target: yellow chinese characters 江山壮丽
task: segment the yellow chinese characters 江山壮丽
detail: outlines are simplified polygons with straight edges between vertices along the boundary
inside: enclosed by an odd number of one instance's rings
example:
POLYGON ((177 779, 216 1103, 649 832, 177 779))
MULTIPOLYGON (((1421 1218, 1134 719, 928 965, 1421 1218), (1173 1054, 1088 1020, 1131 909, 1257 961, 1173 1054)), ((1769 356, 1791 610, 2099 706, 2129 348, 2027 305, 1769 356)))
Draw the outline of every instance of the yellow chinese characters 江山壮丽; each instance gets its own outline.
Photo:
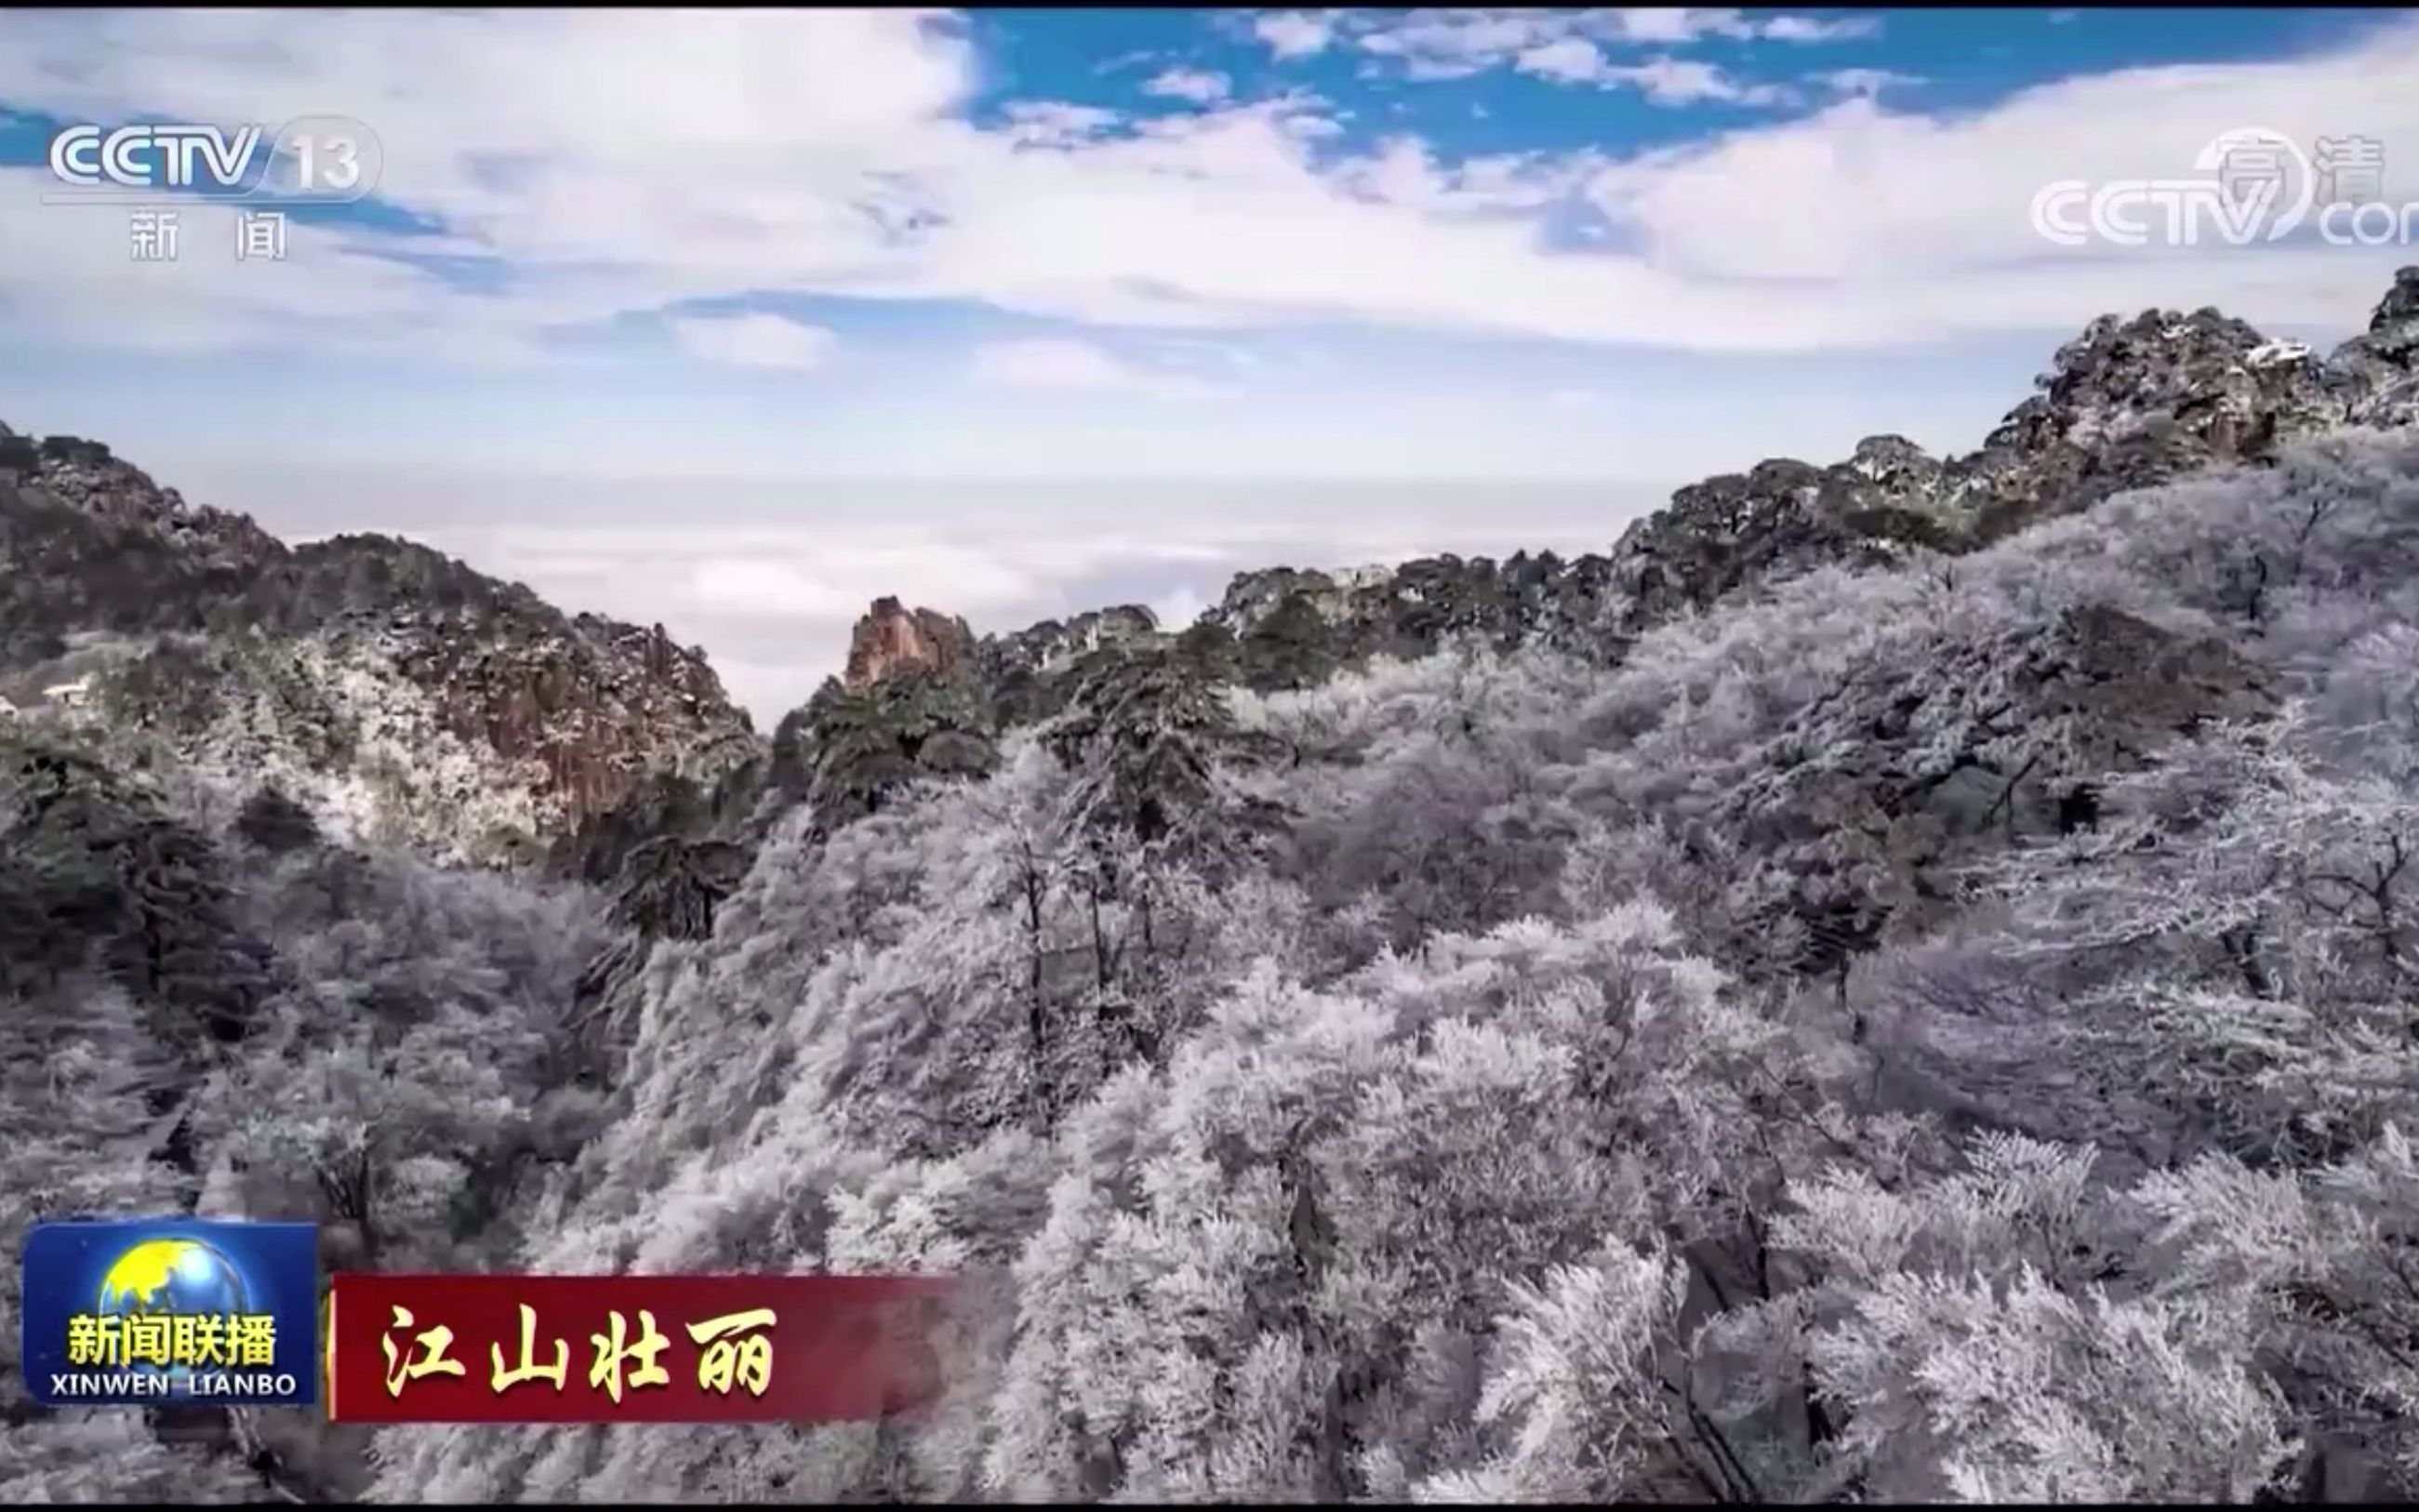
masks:
MULTIPOLYGON (((700 1350, 695 1377, 701 1390, 724 1396, 736 1387, 761 1397, 770 1385, 773 1344, 766 1333, 778 1320, 773 1308, 756 1308, 686 1324, 686 1331, 700 1350)), ((671 1375, 659 1357, 671 1346, 652 1310, 637 1309, 635 1331, 628 1317, 617 1309, 609 1313, 606 1330, 590 1335, 593 1353, 587 1382, 619 1404, 626 1392, 670 1385, 671 1375)), ((466 1366, 448 1353, 455 1338, 452 1330, 441 1324, 418 1330, 408 1350, 397 1343, 397 1334, 413 1331, 418 1321, 409 1310, 397 1304, 382 1346, 388 1367, 385 1379, 390 1395, 399 1396, 407 1382, 432 1375, 467 1376, 466 1366)), ((503 1343, 490 1344, 490 1388, 500 1394, 518 1385, 543 1381, 562 1392, 569 1379, 569 1343, 560 1336, 547 1340, 551 1356, 541 1352, 536 1308, 526 1304, 518 1305, 519 1339, 516 1364, 508 1365, 503 1343)))

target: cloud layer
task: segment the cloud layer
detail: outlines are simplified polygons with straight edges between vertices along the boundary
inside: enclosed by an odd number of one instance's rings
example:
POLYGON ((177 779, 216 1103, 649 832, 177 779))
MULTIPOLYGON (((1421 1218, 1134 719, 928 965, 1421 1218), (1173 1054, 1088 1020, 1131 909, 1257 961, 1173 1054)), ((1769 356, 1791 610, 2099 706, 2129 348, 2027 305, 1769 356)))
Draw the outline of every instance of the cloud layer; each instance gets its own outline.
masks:
MULTIPOLYGON (((966 616, 979 632, 1002 631, 1109 604, 1137 602, 1179 624, 1220 594, 1233 573, 1280 563, 1332 566, 1392 561, 1436 551, 1502 554, 1517 548, 1595 549, 1652 496, 1613 494, 1599 485, 1502 485, 1490 489, 1489 516, 1473 521, 1460 506, 1467 490, 1412 486, 1145 484, 938 489, 901 484, 753 493, 713 482, 569 487, 539 477, 325 474, 273 480, 223 474, 187 481, 270 500, 294 490, 347 500, 342 530, 393 530, 436 494, 455 501, 456 519, 413 523, 408 533, 567 606, 669 626, 677 637, 707 645, 719 674, 766 730, 842 665, 852 624, 881 593, 966 616), (682 520, 664 519, 664 497, 687 501, 682 520)), ((316 528, 271 504, 263 520, 299 539, 339 528, 318 514, 316 528)))
POLYGON ((806 370, 821 366, 839 344, 836 332, 767 313, 732 316, 679 319, 671 323, 671 331, 684 347, 701 359, 738 366, 806 370))
MULTIPOLYGON (((37 208, 39 171, 0 170, 6 296, 20 334, 91 344, 393 346, 481 361, 539 361, 577 332, 754 292, 949 301, 1102 327, 1248 330, 1317 321, 1715 351, 1796 351, 1911 344, 1992 332, 2060 331, 2103 309, 2213 301, 2267 324, 2344 324, 2408 250, 2289 246, 2149 253, 2045 247, 2026 221, 2033 192, 2049 179, 2176 175, 2220 131, 2253 123, 2307 141, 2354 123, 2396 162, 2419 158, 2419 25, 2387 24, 2333 54, 2276 62, 2141 69, 2059 81, 1954 117, 1887 109, 1872 75, 1842 75, 1848 99, 1673 147, 1618 155, 1603 149, 1453 159, 1409 136, 1339 152, 1336 109, 1302 92, 1242 94, 1205 70, 1163 71, 1157 115, 1040 100, 991 125, 968 117, 980 63, 960 23, 940 12, 14 11, 0 62, 0 101, 69 117, 290 118, 342 101, 386 143, 383 197, 438 235, 298 225, 290 261, 270 270, 190 257, 172 279, 128 265, 111 216, 37 208), (1610 228, 1595 250, 1575 251, 1553 229, 1582 210, 1610 228)), ((1390 66, 1433 73, 1502 67, 1575 84, 1626 86, 1672 106, 1774 98, 1704 62, 1650 51, 1718 36, 1804 53, 1863 23, 1852 18, 1752 20, 1730 10, 1272 13, 1252 23, 1272 54, 1301 59, 1343 45, 1390 66)), ((701 359, 800 366, 830 353, 828 339, 759 322, 667 328, 701 359)), ((194 209, 188 239, 233 237, 220 211, 194 209)))

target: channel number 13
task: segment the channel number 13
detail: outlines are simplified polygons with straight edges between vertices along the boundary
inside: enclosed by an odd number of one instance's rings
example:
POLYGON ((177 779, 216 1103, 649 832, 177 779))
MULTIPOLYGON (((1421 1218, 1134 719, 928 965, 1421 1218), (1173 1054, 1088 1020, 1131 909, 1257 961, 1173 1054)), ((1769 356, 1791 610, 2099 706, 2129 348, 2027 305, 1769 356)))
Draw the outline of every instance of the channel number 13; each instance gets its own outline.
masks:
POLYGON ((351 136, 334 132, 313 134, 306 132, 297 137, 292 145, 297 167, 297 190, 304 194, 321 192, 346 193, 359 187, 362 177, 359 144, 351 136))

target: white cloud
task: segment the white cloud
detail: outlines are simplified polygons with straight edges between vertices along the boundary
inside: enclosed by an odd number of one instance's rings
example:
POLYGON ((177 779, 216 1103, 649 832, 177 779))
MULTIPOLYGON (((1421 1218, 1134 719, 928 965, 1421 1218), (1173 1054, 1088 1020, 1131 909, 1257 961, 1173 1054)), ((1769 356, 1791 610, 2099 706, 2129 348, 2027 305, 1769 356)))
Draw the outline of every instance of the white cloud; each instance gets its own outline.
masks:
POLYGON ((999 553, 915 532, 888 536, 816 540, 805 532, 705 531, 670 543, 653 532, 593 532, 584 543, 571 532, 549 532, 532 541, 499 540, 499 555, 506 560, 524 559, 538 543, 557 555, 551 569, 558 574, 587 556, 636 564, 651 563, 670 577, 682 619, 711 614, 761 622, 831 622, 852 618, 878 593, 898 592, 975 611, 1033 596, 1040 585, 1034 572, 1005 561, 999 553))
POLYGON ((1723 8, 1435 8, 1429 10, 1347 13, 1356 45, 1374 55, 1399 60, 1405 76, 1415 80, 1456 80, 1507 64, 1539 77, 1573 83, 1597 83, 1602 75, 1586 60, 1605 47, 1684 46, 1712 39, 1749 42, 1760 39, 1790 43, 1831 42, 1878 35, 1878 19, 1852 16, 1827 18, 1784 15, 1758 23, 1738 9, 1723 8))
MULTIPOLYGON (((899 11, 187 11, 12 13, 0 64, 0 101, 62 116, 284 120, 344 101, 386 141, 385 197, 448 228, 442 247, 514 275, 498 291, 473 290, 389 259, 408 239, 297 224, 288 263, 265 268, 192 255, 170 270, 129 265, 117 217, 38 208, 39 171, 0 169, 5 339, 216 347, 289 342, 530 360, 555 330, 752 291, 963 301, 1096 325, 1210 329, 1330 321, 1717 350, 1802 350, 2068 329, 2103 310, 2213 302, 2259 322, 2342 325, 2363 312, 2407 251, 2295 246, 2118 255, 2044 248, 2026 224, 2033 193, 2050 179, 2175 176, 2222 130, 2258 123, 2308 142, 2355 126, 2396 161, 2419 158, 2419 25, 2381 24, 2335 53, 2273 62, 2191 65, 2070 78, 1953 117, 1891 112, 1868 100, 1617 162, 1591 153, 1538 154, 1480 171, 1416 145, 1349 163, 1313 150, 1335 113, 1307 99, 1218 105, 1119 130, 1072 105, 978 130, 961 114, 978 81, 972 50, 946 19, 899 11), (1617 229, 1621 253, 1554 251, 1535 219, 1583 188, 1617 229)), ((1358 43, 1393 61, 1487 69, 1578 34, 1600 51, 1643 23, 1609 12, 1391 13, 1358 43)), ((1669 100, 1759 87, 1674 59, 1621 60, 1621 82, 1669 100)), ((191 248, 234 235, 222 211, 196 207, 185 226, 191 248)))
POLYGON ((1226 392, 1222 387, 1184 375, 1147 372, 1132 367, 1094 343, 1068 338, 1032 338, 988 344, 975 349, 967 372, 978 382, 1012 388, 1087 392, 1128 392, 1163 397, 1212 397, 1226 392))
POLYGON ((1879 18, 1867 16, 1838 16, 1824 18, 1785 15, 1766 21, 1758 31, 1760 36, 1774 40, 1801 43, 1815 43, 1869 39, 1879 34, 1882 25, 1879 18))
POLYGON ((1579 37, 1564 37, 1520 53, 1515 63, 1519 71, 1564 83, 1595 83, 1604 78, 1610 64, 1596 44, 1579 37))
POLYGON ((1168 633, 1179 632, 1191 626, 1211 605, 1210 598, 1198 587, 1187 583, 1148 605, 1160 628, 1168 633))
POLYGON ((2310 143, 2346 118, 2371 123, 2371 134, 2419 151, 2419 99, 2378 82, 2419 66, 2419 27, 2378 31, 2365 45, 2300 61, 2149 68, 2066 80, 2024 91, 1987 111, 1943 117, 1891 111, 1868 99, 1846 100, 1810 116, 1632 160, 1599 176, 1595 193, 1614 220, 1650 228, 1661 268, 1688 279, 1815 279, 1830 297, 1858 298, 1895 285, 1899 317, 1925 325, 1946 317, 1951 299, 1999 299, 2045 313, 2070 298, 2110 311, 2212 302, 2260 323, 2341 324, 2378 296, 2394 257, 2321 245, 2132 250, 2047 256, 2027 218, 2033 194, 2050 181, 2189 174, 2196 152, 2232 123, 2257 123, 2310 143))
POLYGON ((1254 33, 1279 59, 1291 59, 1314 55, 1323 51, 1334 38, 1334 25, 1326 16, 1303 12, 1282 12, 1257 16, 1254 22, 1254 33))
POLYGON ((1009 122, 1006 134, 1021 144, 1063 146, 1097 135, 1118 123, 1123 118, 1115 111, 1063 102, 1024 101, 1009 104, 1004 112, 1009 122))
POLYGON ((1397 135, 1385 140, 1370 154, 1337 161, 1329 170, 1331 181, 1368 204, 1417 210, 1425 215, 1478 221, 1501 218, 1508 213, 1534 212, 1568 201, 1580 193, 1605 161, 1583 154, 1563 159, 1516 154, 1466 159, 1452 164, 1441 162, 1424 141, 1410 135, 1397 135))
POLYGON ((1401 61, 1410 78, 1427 80, 1465 77, 1500 65, 1566 34, 1574 24, 1573 14, 1540 10, 1469 10, 1389 13, 1388 20, 1360 33, 1355 41, 1366 53, 1401 61))
POLYGON ((969 371, 980 381, 1021 387, 1061 388, 1113 388, 1122 385, 1130 377, 1123 365, 1104 350, 1091 343, 1068 339, 1040 338, 992 344, 976 349, 969 371))
POLYGON ((529 361, 536 355, 528 331, 510 322, 483 323, 463 317, 457 297, 440 279, 417 268, 376 255, 355 234, 301 220, 289 223, 286 260, 271 263, 237 261, 237 212, 229 206, 194 203, 177 208, 178 255, 174 262, 132 263, 126 216, 103 207, 57 207, 43 203, 54 184, 43 169, 0 167, 0 224, 8 227, 7 257, 0 262, 0 324, 12 339, 40 339, 153 351, 207 350, 243 347, 283 334, 300 335, 326 350, 405 348, 468 360, 529 361))
POLYGON ((1521 54, 1515 64, 1520 71, 1562 83, 1595 85, 1600 87, 1634 86, 1655 104, 1678 107, 1704 101, 1774 106, 1792 102, 1795 95, 1784 86, 1741 82, 1712 64, 1660 55, 1638 65, 1614 65, 1595 43, 1569 36, 1521 54))
MULTIPOLYGON (((142 115, 273 122, 326 111, 333 99, 384 142, 383 196, 438 220, 456 234, 455 249, 528 276, 506 296, 464 294, 368 255, 419 243, 327 229, 232 304, 191 298, 161 325, 197 335, 287 305, 285 333, 316 343, 406 325, 445 347, 527 347, 538 330, 828 276, 881 255, 881 185, 868 170, 927 161, 963 133, 951 116, 972 87, 972 54, 928 13, 13 12, 0 54, 0 100, 72 118, 142 115), (366 295, 350 318, 340 311, 347 282, 366 295)), ((112 267, 43 276, 52 243, 90 239, 84 229, 10 215, 11 252, 0 288, 54 324, 51 283, 131 284, 121 252, 112 267)), ((151 324, 111 310, 96 334, 164 340, 151 324)), ((214 286, 227 275, 190 255, 177 277, 214 286)))
POLYGON ((1823 72, 1812 76, 1811 82, 1836 94, 1849 96, 1873 97, 1887 89, 1918 85, 1927 82, 1921 77, 1881 69, 1864 68, 1850 68, 1823 72))
POLYGON ((1166 69, 1142 85, 1144 92, 1158 97, 1180 99, 1202 104, 1211 104, 1225 99, 1231 87, 1230 81, 1223 73, 1179 68, 1166 69))
POLYGON ((1736 9, 1696 8, 1638 8, 1589 13, 1598 19, 1592 29, 1627 41, 1646 43, 1683 43, 1711 35, 1737 39, 1754 36, 1756 30, 1736 9))
POLYGON ((750 314, 737 316, 684 318, 669 323, 672 334, 684 348, 701 360, 741 366, 806 370, 821 366, 837 347, 839 335, 830 330, 769 314, 750 314))
POLYGON ((1678 107, 1703 101, 1766 106, 1791 103, 1795 95, 1784 85, 1738 81, 1720 69, 1699 60, 1675 58, 1667 55, 1654 58, 1643 64, 1609 69, 1608 81, 1636 85, 1653 104, 1678 107))

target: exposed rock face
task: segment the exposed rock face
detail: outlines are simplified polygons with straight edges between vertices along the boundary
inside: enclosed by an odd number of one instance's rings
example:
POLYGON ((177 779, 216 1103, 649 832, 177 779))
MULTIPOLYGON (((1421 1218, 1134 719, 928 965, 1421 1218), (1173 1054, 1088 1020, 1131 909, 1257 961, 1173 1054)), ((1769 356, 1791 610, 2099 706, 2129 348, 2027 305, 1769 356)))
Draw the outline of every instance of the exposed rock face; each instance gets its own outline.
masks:
POLYGON ((177 549, 189 566, 254 569, 280 553, 281 546, 245 516, 188 503, 176 489, 158 487, 146 474, 117 457, 104 443, 62 435, 35 441, 0 424, 0 476, 39 486, 54 499, 75 509, 84 518, 111 529, 144 532, 177 549))
POLYGON ((1045 674, 1061 671, 1092 651, 1144 641, 1158 633, 1157 620, 1148 609, 1134 604, 1079 613, 1064 623, 1047 620, 1022 631, 985 639, 983 658, 989 671, 1017 670, 1045 674))
POLYGON ((1825 563, 1876 565, 1903 556, 1909 548, 1953 549, 1959 536, 1959 521, 1940 504, 1948 468, 1902 437, 1877 436, 1860 441, 1851 460, 1821 470, 1792 459, 1768 460, 1747 473, 1720 476, 1678 491, 1668 508, 1633 525, 1615 548, 1610 573, 1616 588, 1611 601, 1618 629, 1632 634, 1708 606, 1749 584, 1777 580, 1825 563))
POLYGON ((1610 561, 1595 554, 1568 561, 1551 553, 1518 553, 1503 561, 1449 556, 1419 559, 1395 567, 1333 574, 1280 568, 1240 575, 1192 633, 1194 655, 1214 673, 1262 689, 1313 687, 1338 668, 1379 656, 1415 658, 1456 638, 1504 649, 1537 640, 1579 650, 1596 649, 1603 599, 1610 585, 1610 561))
POLYGON ((1859 566, 1921 550, 1959 552, 2045 519, 2088 508, 2104 497, 2211 465, 2265 460, 2284 441, 2344 424, 2409 424, 2419 324, 2408 311, 2419 298, 2419 270, 2407 270, 2379 309, 2368 333, 2322 362, 2299 344, 2268 340, 2248 324, 2210 310, 2103 316, 2058 351, 2036 388, 1971 455, 1937 461, 1900 437, 1869 438, 1847 462, 1819 470, 1787 458, 1679 491, 1669 509, 1638 522, 1615 548, 1616 627, 1633 633, 1744 589, 1830 562, 1859 566))
POLYGON ((2343 423, 2345 407, 2328 392, 2323 364, 2298 344, 2269 341, 2248 324, 2206 308, 2188 316, 2150 310, 2127 322, 2103 316, 2060 351, 2036 394, 2015 409, 1975 454, 1949 464, 1949 494, 1982 539, 1996 538, 2055 515, 2077 512, 2109 495, 2204 466, 2265 457, 2281 440, 2343 423))
POLYGON ((897 598, 886 596, 876 600, 855 627, 843 678, 845 687, 857 693, 913 670, 950 678, 971 670, 975 639, 963 621, 924 609, 908 611, 897 598))
POLYGON ((2395 285, 2375 310, 2367 332, 2340 347, 2328 363, 2327 380, 2351 423, 2385 428, 2419 424, 2419 267, 2401 269, 2395 285))
POLYGON ((1065 622, 1045 621, 1018 632, 983 639, 976 660, 987 701, 1002 724, 1021 724, 1045 717, 1060 707, 1059 692, 1068 683, 1066 674, 1087 659, 1155 643, 1161 639, 1155 616, 1144 606, 1125 605, 1079 614, 1065 622))
POLYGON ((567 617, 523 586, 497 581, 424 547, 380 536, 347 536, 289 549, 242 516, 191 505, 97 443, 61 437, 37 442, 0 434, 0 684, 92 680, 89 718, 139 757, 158 757, 251 785, 269 780, 344 831, 364 831, 452 857, 508 862, 622 802, 658 769, 711 775, 755 755, 759 744, 698 650, 677 646, 664 633, 586 615, 567 617))
POLYGON ((190 509, 173 491, 161 490, 98 443, 56 437, 37 442, 12 435, 0 439, 0 670, 22 670, 65 652, 68 636, 90 630, 137 635, 166 630, 203 630, 224 606, 244 601, 251 586, 282 548, 239 517, 190 509))

